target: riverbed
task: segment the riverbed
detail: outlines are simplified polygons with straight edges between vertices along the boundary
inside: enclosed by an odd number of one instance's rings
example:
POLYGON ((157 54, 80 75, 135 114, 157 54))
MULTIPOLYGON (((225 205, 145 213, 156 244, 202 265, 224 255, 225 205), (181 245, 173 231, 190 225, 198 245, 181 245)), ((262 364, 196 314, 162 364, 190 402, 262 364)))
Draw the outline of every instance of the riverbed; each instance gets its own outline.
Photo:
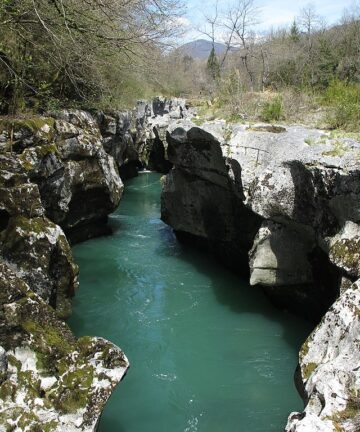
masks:
POLYGON ((76 335, 95 335, 109 339, 124 350, 131 364, 130 370, 109 401, 103 414, 99 428, 99 432, 279 432, 284 428, 289 411, 302 410, 303 403, 296 391, 293 378, 300 346, 312 329, 309 323, 288 313, 275 309, 258 288, 249 286, 247 281, 233 274, 207 255, 178 243, 171 229, 160 220, 160 175, 155 173, 143 173, 126 183, 125 193, 118 209, 109 219, 115 234, 81 243, 73 248, 75 258, 80 267, 80 288, 73 304, 73 314, 69 323, 76 335))

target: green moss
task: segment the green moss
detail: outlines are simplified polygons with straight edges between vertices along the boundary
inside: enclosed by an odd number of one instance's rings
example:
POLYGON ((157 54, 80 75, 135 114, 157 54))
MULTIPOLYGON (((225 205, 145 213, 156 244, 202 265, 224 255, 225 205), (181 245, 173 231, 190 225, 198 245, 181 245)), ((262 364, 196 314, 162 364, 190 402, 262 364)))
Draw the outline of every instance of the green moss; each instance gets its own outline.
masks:
POLYGON ((31 432, 42 432, 41 424, 39 419, 34 413, 30 412, 23 411, 19 419, 18 420, 17 424, 21 431, 22 430, 26 430, 26 428, 30 428, 31 432))
POLYGON ((309 337, 303 344, 300 350, 299 355, 300 361, 301 363, 307 354, 308 354, 309 350, 309 341, 310 343, 309 337))
POLYGON ((6 429, 5 428, 6 432, 11 432, 15 430, 16 428, 17 427, 13 424, 15 420, 20 419, 18 418, 22 415, 23 411, 22 409, 18 407, 13 407, 15 408, 10 408, 0 412, 0 425, 4 425, 6 429))
POLYGON ((94 369, 91 365, 85 364, 78 364, 76 370, 68 371, 68 366, 64 360, 60 366, 59 364, 59 373, 63 372, 61 379, 60 388, 54 393, 51 396, 55 407, 65 413, 69 413, 74 412, 86 406, 87 405, 90 392, 89 391, 93 383, 94 377, 94 369))
POLYGON ((72 389, 78 388, 85 389, 89 389, 93 382, 94 375, 94 371, 93 367, 88 365, 86 367, 85 365, 82 367, 80 367, 73 371, 67 373, 62 377, 62 381, 65 386, 72 389))
POLYGON ((51 326, 51 324, 47 327, 42 324, 31 319, 28 319, 21 323, 24 330, 31 334, 36 338, 41 340, 51 349, 55 349, 59 354, 64 355, 68 354, 74 350, 74 346, 65 339, 62 333, 55 328, 51 326))
POLYGON ((314 371, 317 368, 318 364, 313 362, 311 362, 307 364, 302 368, 302 373, 305 380, 309 379, 311 375, 314 371))
POLYGON ((330 254, 337 260, 338 260, 349 269, 356 271, 359 267, 360 242, 360 238, 355 238, 351 239, 343 239, 335 243, 330 250, 330 254))
POLYGON ((45 376, 54 375, 56 372, 56 366, 54 363, 53 358, 46 353, 37 351, 35 351, 36 359, 36 365, 40 375, 45 376))
POLYGON ((20 361, 14 356, 11 354, 7 354, 8 364, 14 367, 19 371, 21 370, 21 366, 22 366, 20 361))
POLYGON ((18 227, 27 233, 31 232, 35 232, 37 234, 41 234, 45 232, 49 225, 49 221, 47 221, 43 218, 39 217, 30 219, 26 217, 22 216, 18 216, 12 219, 12 224, 17 227, 18 227))
POLYGON ((64 393, 57 401, 53 401, 56 408, 65 413, 73 413, 80 409, 84 408, 87 404, 88 396, 87 392, 77 389, 71 391, 67 391, 65 395, 64 393))
POLYGON ((94 342, 93 338, 89 336, 85 336, 78 339, 78 346, 80 350, 81 353, 85 356, 89 355, 93 350, 93 346, 94 342))
POLYGON ((55 118, 39 117, 35 117, 22 119, 0 119, 0 131, 7 131, 10 135, 11 131, 16 132, 23 130, 28 131, 33 134, 40 133, 40 135, 48 140, 53 140, 55 132, 54 126, 55 126, 55 118), (49 129, 48 132, 44 130, 47 125, 49 129))
POLYGON ((35 147, 35 149, 36 153, 39 158, 43 158, 48 155, 50 154, 54 154, 59 155, 59 152, 57 147, 56 144, 46 144, 39 146, 35 147))
POLYGON ((42 424, 42 432, 51 432, 57 429, 58 424, 59 423, 54 420, 51 421, 44 424, 42 424))
POLYGON ((17 387, 14 383, 9 380, 7 380, 3 382, 0 387, 0 400, 1 398, 4 402, 7 399, 11 399, 13 402, 14 400, 17 387))

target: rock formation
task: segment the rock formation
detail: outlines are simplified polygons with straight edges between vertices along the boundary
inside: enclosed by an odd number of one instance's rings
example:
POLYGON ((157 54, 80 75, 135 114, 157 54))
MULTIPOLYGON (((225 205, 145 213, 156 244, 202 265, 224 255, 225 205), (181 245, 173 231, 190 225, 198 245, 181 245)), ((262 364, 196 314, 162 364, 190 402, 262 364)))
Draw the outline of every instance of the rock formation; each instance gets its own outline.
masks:
POLYGON ((178 236, 185 238, 191 237, 203 240, 210 249, 221 256, 227 265, 237 267, 242 266, 244 270, 247 266, 247 250, 251 247, 253 239, 260 225, 260 218, 253 216, 243 203, 243 193, 241 183, 241 169, 235 160, 226 161, 223 157, 219 143, 211 134, 189 124, 168 131, 168 159, 175 165, 166 178, 162 196, 162 219, 174 228, 178 236))
POLYGON ((72 243, 109 232, 107 217, 118 206, 123 190, 123 184, 118 171, 126 178, 137 174, 138 168, 149 168, 167 172, 172 167, 166 156, 165 132, 170 123, 183 117, 186 110, 183 100, 168 101, 158 98, 151 104, 141 101, 133 112, 91 113, 76 110, 55 112, 45 117, 0 120, 0 406, 0 431, 95 431, 103 408, 115 386, 124 376, 129 364, 123 352, 113 344, 101 338, 87 337, 76 339, 62 320, 71 314, 71 300, 78 286, 78 267, 74 262, 68 240, 72 243))
POLYGON ((128 361, 122 351, 111 343, 100 338, 83 337, 77 340, 63 321, 71 313, 71 300, 78 285, 77 277, 78 273, 65 232, 81 239, 97 233, 89 226, 98 224, 118 204, 123 187, 114 162, 103 149, 100 134, 91 116, 85 113, 64 111, 51 118, 38 118, 19 120, 4 120, 0 124, 0 359, 0 431, 17 430, 75 431, 79 430, 94 431, 102 410, 114 387, 122 378, 128 367, 128 361))
POLYGON ((156 98, 152 102, 144 101, 138 101, 136 108, 130 111, 114 111, 97 113, 97 119, 103 139, 104 148, 115 159, 122 179, 126 179, 136 175, 139 168, 154 170, 166 174, 172 166, 167 157, 166 131, 170 124, 174 123, 189 115, 184 99, 174 99, 156 98))
POLYGON ((300 354, 300 378, 306 408, 304 412, 290 415, 287 432, 356 431, 360 423, 358 418, 360 383, 357 333, 360 323, 358 291, 359 266, 360 180, 360 143, 349 139, 335 139, 320 131, 292 126, 286 128, 266 125, 247 126, 243 125, 229 126, 223 121, 205 124, 201 130, 187 121, 168 130, 168 156, 174 167, 166 177, 162 197, 162 219, 176 230, 179 236, 209 245, 225 263, 238 270, 248 266, 252 285, 261 286, 274 302, 317 321, 326 314, 302 348, 300 354))

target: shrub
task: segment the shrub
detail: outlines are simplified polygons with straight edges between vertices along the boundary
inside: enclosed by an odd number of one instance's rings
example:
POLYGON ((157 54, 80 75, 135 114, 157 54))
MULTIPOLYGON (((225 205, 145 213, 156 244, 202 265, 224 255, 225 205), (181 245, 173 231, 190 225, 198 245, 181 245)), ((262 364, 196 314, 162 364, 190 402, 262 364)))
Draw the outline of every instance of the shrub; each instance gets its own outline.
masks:
POLYGON ((271 101, 265 103, 262 109, 261 114, 260 116, 263 121, 267 122, 276 121, 280 120, 283 116, 283 106, 282 99, 279 95, 276 98, 271 101))
POLYGON ((360 87, 357 85, 338 80, 333 80, 326 91, 324 97, 324 103, 330 107, 330 111, 327 118, 330 128, 336 129, 337 128, 341 128, 352 131, 360 130, 360 87))

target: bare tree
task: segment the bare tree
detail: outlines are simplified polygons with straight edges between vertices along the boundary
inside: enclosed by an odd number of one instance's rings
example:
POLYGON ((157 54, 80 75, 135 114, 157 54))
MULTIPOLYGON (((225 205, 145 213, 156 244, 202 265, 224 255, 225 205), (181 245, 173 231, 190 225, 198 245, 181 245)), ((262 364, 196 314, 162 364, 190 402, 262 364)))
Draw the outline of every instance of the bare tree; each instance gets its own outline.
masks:
POLYGON ((310 74, 311 83, 315 82, 314 81, 314 42, 315 40, 314 35, 319 29, 323 23, 321 16, 317 12, 314 4, 310 3, 301 10, 298 20, 300 27, 306 36, 307 44, 307 63, 309 68, 310 74))
POLYGON ((213 14, 203 14, 205 21, 206 22, 204 27, 198 29, 199 32, 204 35, 210 39, 212 44, 212 48, 213 48, 215 52, 215 45, 216 33, 219 26, 219 19, 218 0, 216 0, 216 1, 213 8, 213 14))
POLYGON ((224 23, 224 27, 228 30, 227 47, 226 56, 232 47, 240 47, 240 52, 241 60, 249 79, 250 83, 251 91, 253 91, 255 86, 255 75, 251 65, 251 59, 254 55, 254 51, 255 35, 252 28, 259 23, 258 18, 259 10, 256 6, 254 0, 238 0, 237 4, 228 10, 224 23))

